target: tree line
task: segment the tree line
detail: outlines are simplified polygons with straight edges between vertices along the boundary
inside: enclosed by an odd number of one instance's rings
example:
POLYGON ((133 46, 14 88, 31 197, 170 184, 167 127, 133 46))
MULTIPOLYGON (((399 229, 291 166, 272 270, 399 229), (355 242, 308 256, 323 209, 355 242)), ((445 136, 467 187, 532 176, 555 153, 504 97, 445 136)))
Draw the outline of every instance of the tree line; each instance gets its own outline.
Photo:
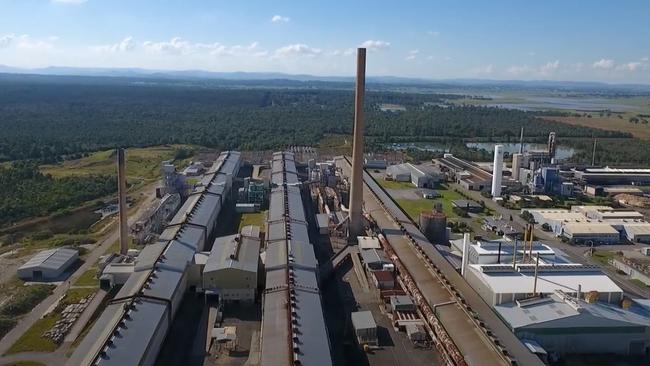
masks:
MULTIPOLYGON (((104 78, 84 79, 25 76, 4 77, 0 77, 0 161, 34 159, 46 163, 56 162, 65 156, 78 156, 101 149, 166 144, 195 144, 222 149, 258 150, 283 148, 288 145, 316 145, 325 134, 350 134, 352 130, 354 96, 352 90, 328 89, 325 82, 318 88, 282 88, 276 87, 238 88, 191 84, 104 78)), ((403 139, 419 140, 429 136, 451 140, 465 137, 516 140, 521 126, 525 126, 527 139, 544 140, 552 130, 562 137, 632 138, 628 133, 567 125, 538 118, 539 113, 477 106, 455 106, 449 102, 463 95, 369 90, 366 101, 366 134, 375 142, 394 142, 403 139), (400 104, 407 108, 402 112, 384 112, 379 108, 382 103, 400 104)))

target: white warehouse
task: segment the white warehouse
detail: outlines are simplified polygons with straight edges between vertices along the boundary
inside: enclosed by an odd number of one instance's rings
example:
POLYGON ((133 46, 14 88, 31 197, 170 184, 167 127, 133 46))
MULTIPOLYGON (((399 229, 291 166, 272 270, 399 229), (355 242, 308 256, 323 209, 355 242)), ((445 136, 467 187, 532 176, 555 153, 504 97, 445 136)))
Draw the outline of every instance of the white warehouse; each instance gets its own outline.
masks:
POLYGON ((386 170, 386 177, 395 181, 402 182, 406 182, 410 181, 413 185, 419 188, 433 188, 441 179, 439 175, 432 172, 425 171, 422 167, 418 167, 410 163, 406 163, 404 164, 400 164, 388 166, 386 170))
POLYGON ((79 259, 78 250, 66 248, 57 248, 55 249, 45 250, 40 252, 34 256, 17 270, 18 277, 27 281, 34 281, 53 280, 60 279, 61 275, 74 263, 79 259))

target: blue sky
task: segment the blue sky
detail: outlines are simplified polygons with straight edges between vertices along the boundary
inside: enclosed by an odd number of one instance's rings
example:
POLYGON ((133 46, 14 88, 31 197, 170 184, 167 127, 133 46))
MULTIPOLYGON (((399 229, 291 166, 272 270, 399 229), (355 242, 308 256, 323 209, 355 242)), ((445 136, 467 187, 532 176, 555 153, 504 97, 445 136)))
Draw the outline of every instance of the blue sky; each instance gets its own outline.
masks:
POLYGON ((392 75, 439 79, 456 78, 578 80, 637 83, 650 83, 650 27, 647 22, 650 6, 648 0, 592 1, 573 0, 411 1, 311 1, 269 1, 61 0, 0 0, 0 64, 23 67, 66 66, 97 67, 136 67, 156 69, 200 69, 214 71, 270 71, 324 75, 352 75, 354 71, 354 48, 363 45, 369 47, 368 74, 373 75, 392 75))

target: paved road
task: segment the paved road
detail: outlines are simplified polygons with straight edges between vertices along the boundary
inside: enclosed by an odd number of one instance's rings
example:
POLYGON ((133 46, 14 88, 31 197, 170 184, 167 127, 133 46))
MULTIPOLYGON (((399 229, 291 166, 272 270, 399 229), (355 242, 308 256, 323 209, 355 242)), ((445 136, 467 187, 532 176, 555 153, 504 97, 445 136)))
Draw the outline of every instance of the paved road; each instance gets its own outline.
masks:
MULTIPOLYGON (((553 234, 536 229, 535 236, 541 239, 547 244, 552 247, 558 249, 567 254, 570 259, 577 263, 597 265, 620 287, 627 293, 637 297, 650 298, 650 289, 646 288, 642 288, 631 282, 625 277, 617 273, 613 268, 606 266, 602 266, 600 262, 595 261, 585 254, 590 249, 583 246, 574 246, 557 239, 553 234)), ((496 212, 503 215, 504 219, 508 219, 512 215, 513 221, 521 225, 526 225, 526 221, 519 216, 520 210, 511 210, 501 206, 495 202, 482 196, 479 192, 473 191, 467 191, 457 184, 449 184, 451 188, 458 189, 470 196, 473 200, 485 202, 486 206, 496 212)), ((636 246, 629 245, 607 245, 605 250, 630 250, 636 246)))
MULTIPOLYGON (((4 354, 15 342, 61 298, 69 288, 69 284, 75 283, 77 279, 97 262, 100 256, 106 252, 114 242, 118 240, 119 234, 116 227, 109 232, 87 256, 84 263, 65 281, 56 287, 52 294, 35 307, 31 312, 19 320, 18 324, 0 340, 0 355, 4 354)), ((149 206, 155 197, 155 183, 143 189, 144 199, 128 223, 133 224, 145 211, 149 206)), ((0 365, 8 362, 9 357, 20 356, 18 355, 0 357, 0 365)), ((20 354, 22 358, 29 354, 36 356, 41 357, 39 352, 29 352, 20 354)), ((45 364, 51 365, 53 361, 51 360, 45 364)), ((42 362, 37 359, 32 360, 42 362)))

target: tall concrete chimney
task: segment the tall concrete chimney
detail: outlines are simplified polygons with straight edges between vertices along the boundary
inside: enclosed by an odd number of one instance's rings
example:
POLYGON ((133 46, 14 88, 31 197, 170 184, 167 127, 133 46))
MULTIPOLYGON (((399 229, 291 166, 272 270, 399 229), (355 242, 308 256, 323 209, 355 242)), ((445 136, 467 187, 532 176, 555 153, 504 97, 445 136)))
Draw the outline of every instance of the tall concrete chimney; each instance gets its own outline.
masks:
POLYGON ((503 145, 495 145, 494 149, 493 174, 491 194, 494 198, 501 196, 502 172, 503 166, 503 145))
POLYGON ((466 232, 463 236, 463 250, 461 264, 461 277, 465 277, 466 268, 468 264, 469 260, 469 252, 470 238, 470 234, 466 232))
POLYGON ((363 199, 363 185, 364 143, 363 137, 364 131, 363 105, 364 100, 365 84, 366 48, 358 48, 357 53, 357 67, 355 101, 354 128, 352 163, 351 185, 350 198, 350 210, 349 214, 350 220, 350 224, 349 237, 350 241, 354 241, 358 235, 363 235, 363 229, 362 207, 363 199))
POLYGON ((523 154, 524 138, 524 128, 522 125, 520 133, 520 143, 519 154, 523 154))
POLYGON ((124 149, 118 147, 117 152, 118 174, 118 194, 119 216, 119 234, 120 254, 126 255, 128 250, 128 228, 127 217, 126 188, 125 165, 125 155, 124 149))

